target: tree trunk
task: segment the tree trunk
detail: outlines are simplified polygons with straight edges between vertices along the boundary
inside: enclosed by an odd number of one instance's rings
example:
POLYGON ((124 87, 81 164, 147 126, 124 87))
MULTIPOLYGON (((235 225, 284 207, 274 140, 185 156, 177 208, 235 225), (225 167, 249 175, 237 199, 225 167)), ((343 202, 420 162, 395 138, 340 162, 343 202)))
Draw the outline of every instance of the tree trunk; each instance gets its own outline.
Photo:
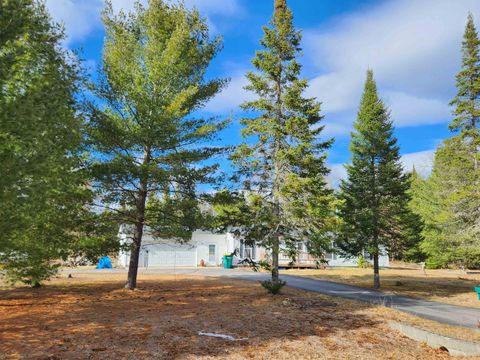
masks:
POLYGON ((279 262, 279 237, 277 233, 274 238, 272 246, 272 282, 278 282, 279 280, 279 272, 278 268, 279 262))
POLYGON ((377 253, 373 255, 374 265, 374 289, 379 289, 380 287, 379 265, 379 257, 378 253, 377 253))
POLYGON ((135 224, 135 228, 133 240, 133 246, 131 252, 129 266, 127 282, 125 288, 132 290, 136 288, 137 284, 137 276, 138 272, 139 256, 141 247, 141 243, 143 235, 143 222, 135 224))
MULTIPOLYGON (((132 290, 136 288, 137 284, 137 279, 139 259, 144 227, 145 211, 147 197, 148 179, 148 173, 145 173, 140 180, 140 188, 138 192, 138 197, 136 205, 136 215, 135 228, 133 238, 133 246, 131 252, 127 282, 125 288, 132 290)), ((148 165, 150 161, 150 151, 146 149, 143 161, 144 166, 148 165)))

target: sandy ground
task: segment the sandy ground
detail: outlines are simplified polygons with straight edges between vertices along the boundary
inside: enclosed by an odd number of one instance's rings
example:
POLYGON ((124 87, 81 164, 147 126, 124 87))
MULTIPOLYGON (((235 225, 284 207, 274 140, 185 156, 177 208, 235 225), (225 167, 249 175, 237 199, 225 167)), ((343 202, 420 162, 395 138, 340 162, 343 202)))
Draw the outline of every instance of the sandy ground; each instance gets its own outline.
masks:
POLYGON ((71 279, 56 279, 42 289, 18 288, 0 291, 0 358, 9 359, 375 359, 440 359, 448 357, 446 353, 412 341, 389 329, 385 322, 389 319, 408 319, 407 315, 399 315, 393 310, 286 288, 283 294, 275 297, 268 295, 258 283, 238 280, 166 275, 140 275, 139 290, 133 291, 123 290, 124 274, 112 274, 108 276, 76 275, 71 279), (229 335, 246 340, 232 341, 197 335, 201 331, 229 335))
MULTIPOLYGON (((458 270, 426 270, 426 276, 421 270, 405 269, 385 269, 380 270, 381 290, 418 298, 471 307, 478 307, 480 310, 480 302, 473 288, 480 284, 480 274, 467 274, 458 270)), ((305 276, 330 281, 344 283, 358 286, 371 288, 373 284, 373 269, 346 268, 331 268, 323 270, 298 270, 294 269, 282 271, 283 274, 305 276)))

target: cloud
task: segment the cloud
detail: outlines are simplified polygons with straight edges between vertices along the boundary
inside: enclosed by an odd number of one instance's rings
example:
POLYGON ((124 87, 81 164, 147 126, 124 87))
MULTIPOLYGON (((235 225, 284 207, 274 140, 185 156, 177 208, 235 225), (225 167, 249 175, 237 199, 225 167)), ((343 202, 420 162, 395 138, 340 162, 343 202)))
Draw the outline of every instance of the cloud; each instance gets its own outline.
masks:
POLYGON ((341 180, 343 180, 347 178, 347 172, 345 168, 344 164, 331 164, 330 166, 329 164, 330 171, 329 175, 327 177, 327 182, 331 188, 336 189, 339 187, 341 180))
POLYGON ((391 0, 368 8, 336 18, 318 28, 304 31, 304 40, 306 61, 315 66, 317 75, 313 77, 308 93, 322 101, 327 118, 334 114, 343 113, 335 119, 336 131, 341 129, 345 135, 350 131, 360 99, 367 68, 373 68, 378 84, 380 93, 392 110, 392 118, 397 126, 412 126, 445 122, 450 119, 450 110, 447 105, 453 96, 455 75, 460 66, 460 47, 468 10, 480 21, 480 2, 476 0, 391 0))
POLYGON ((100 20, 99 15, 102 8, 102 2, 98 0, 78 1, 80 0, 47 0, 46 5, 54 21, 64 24, 67 37, 66 44, 67 46, 72 43, 83 39, 92 33, 96 29, 100 28, 100 20))
POLYGON ((428 150, 424 151, 406 154, 402 155, 401 161, 405 171, 411 172, 414 167, 418 174, 423 177, 426 178, 431 174, 433 166, 435 150, 428 150))
POLYGON ((408 93, 391 91, 386 91, 384 98, 386 103, 392 110, 392 118, 395 119, 395 124, 400 127, 403 126, 414 126, 420 124, 434 124, 444 122, 451 110, 447 102, 436 99, 417 97, 408 93))
MULTIPOLYGON (((405 172, 410 172, 415 167, 418 174, 424 178, 427 178, 431 173, 433 166, 434 156, 435 150, 426 150, 428 151, 423 151, 405 154, 401 156, 401 162, 403 166, 405 172)), ((347 172, 345 168, 345 164, 340 164, 330 164, 329 167, 331 172, 327 177, 327 181, 330 186, 335 189, 339 187, 341 180, 347 179, 347 172)))
POLYGON ((249 83, 245 76, 246 70, 241 72, 241 71, 236 71, 230 82, 224 90, 216 96, 205 106, 204 110, 213 113, 224 113, 238 109, 239 105, 246 101, 254 100, 255 96, 252 92, 248 92, 243 88, 249 83))
MULTIPOLYGON (((54 21, 59 22, 64 24, 67 36, 66 46, 69 46, 76 42, 80 42, 96 31, 102 28, 100 17, 101 11, 104 6, 104 0, 46 0, 46 5, 54 21)), ((238 0, 185 0, 187 7, 196 7, 202 15, 206 16, 209 23, 213 31, 216 32, 215 19, 221 17, 237 17, 243 13, 243 9, 240 5, 238 0)), ((135 1, 131 0, 112 0, 112 6, 116 12, 122 10, 126 12, 134 10, 135 1)), ((148 0, 141 0, 141 3, 146 4, 148 0)))

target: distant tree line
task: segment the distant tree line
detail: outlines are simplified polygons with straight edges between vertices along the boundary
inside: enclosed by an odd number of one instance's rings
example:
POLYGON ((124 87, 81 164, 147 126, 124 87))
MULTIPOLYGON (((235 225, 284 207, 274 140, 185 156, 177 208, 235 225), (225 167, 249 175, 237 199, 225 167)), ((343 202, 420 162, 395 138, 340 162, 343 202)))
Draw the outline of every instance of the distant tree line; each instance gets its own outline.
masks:
POLYGON ((301 77, 301 32, 294 28, 292 13, 285 0, 274 0, 274 13, 252 62, 255 71, 247 73, 247 88, 256 98, 243 104, 242 143, 234 148, 222 144, 220 136, 230 120, 201 116, 199 110, 228 84, 228 79, 206 78, 208 67, 222 47, 222 38, 210 36, 206 18, 181 4, 158 0, 149 0, 146 7, 137 2, 133 13, 115 12, 108 1, 102 14, 106 35, 98 77, 93 83, 87 76, 77 55, 63 48, 64 30, 51 20, 41 0, 1 0, 0 11, 0 270, 13 282, 21 281, 36 286, 56 273, 62 261, 79 258, 95 261, 102 255, 118 252, 120 245, 116 235, 120 224, 132 224, 131 255, 126 288, 135 289, 140 251, 145 225, 157 235, 188 242, 194 229, 231 230, 248 242, 265 246, 270 256, 264 265, 272 272, 272 279, 262 284, 271 292, 278 292, 283 285, 278 273, 279 253, 288 254, 295 262, 299 241, 308 240, 308 251, 320 258, 332 250, 354 257, 368 252, 373 258, 375 288, 380 286, 379 258, 384 252, 397 259, 426 262, 431 267, 461 266, 480 267, 480 75, 479 38, 470 14, 463 44, 463 66, 457 77, 458 94, 452 102, 454 118, 449 128, 455 133, 437 149, 432 174, 426 179, 403 170, 391 115, 378 93, 373 71, 369 69, 350 144, 352 159, 338 192, 327 185, 327 152, 334 140, 323 138, 321 106, 317 99, 303 96, 309 82, 301 77), (227 155, 235 171, 223 175, 216 159, 227 155), (202 211, 203 203, 209 203, 215 212, 202 211), (217 191, 199 191, 207 187, 217 191))

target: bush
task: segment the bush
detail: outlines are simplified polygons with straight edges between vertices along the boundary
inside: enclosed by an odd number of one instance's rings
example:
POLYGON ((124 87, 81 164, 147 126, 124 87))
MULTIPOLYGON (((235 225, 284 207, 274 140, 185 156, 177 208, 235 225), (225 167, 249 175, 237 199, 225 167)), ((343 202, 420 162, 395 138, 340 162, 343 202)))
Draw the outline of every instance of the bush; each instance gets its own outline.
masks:
POLYGON ((364 269, 372 267, 371 266, 371 264, 362 256, 364 255, 360 255, 358 258, 357 262, 357 266, 360 268, 364 268, 364 269))
POLYGON ((8 283, 13 284, 20 282, 35 287, 40 287, 42 282, 56 275, 58 271, 59 264, 52 261, 42 254, 31 254, 25 253, 21 254, 17 253, 11 253, 7 254, 2 254, 1 260, 5 273, 5 277, 8 283))
POLYGON ((266 281, 262 281, 261 284, 268 292, 270 294, 274 295, 279 294, 281 289, 286 285, 286 282, 282 280, 275 281, 269 280, 264 280, 266 281))

